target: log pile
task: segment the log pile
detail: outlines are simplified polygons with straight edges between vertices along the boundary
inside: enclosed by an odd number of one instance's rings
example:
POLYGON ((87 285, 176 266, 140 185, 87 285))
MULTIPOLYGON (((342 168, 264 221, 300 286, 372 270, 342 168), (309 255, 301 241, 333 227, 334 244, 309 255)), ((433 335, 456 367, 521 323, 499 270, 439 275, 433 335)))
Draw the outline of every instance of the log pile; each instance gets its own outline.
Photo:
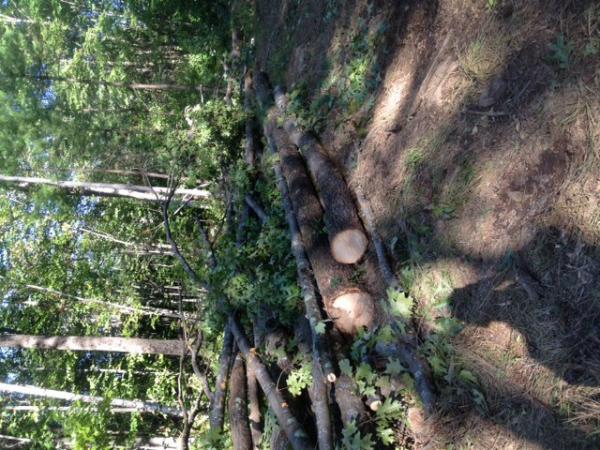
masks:
MULTIPOLYGON (((341 426, 357 426, 364 431, 364 425, 373 422, 373 413, 383 403, 377 395, 361 397, 356 381, 347 373, 340 373, 338 362, 345 358, 349 343, 364 329, 372 331, 385 323, 376 316, 375 294, 357 275, 357 263, 365 260, 371 239, 385 285, 398 288, 398 281, 386 260, 383 245, 375 230, 374 220, 362 191, 358 191, 355 198, 337 167, 332 162, 316 137, 302 129, 289 113, 285 94, 278 88, 273 96, 266 74, 246 72, 244 76, 244 104, 248 117, 243 158, 256 176, 260 171, 259 142, 251 109, 261 108, 264 118, 262 126, 267 152, 279 157, 273 168, 291 238, 291 250, 296 264, 298 284, 301 289, 305 317, 298 321, 294 330, 298 354, 294 360, 312 364, 312 384, 308 392, 311 408, 300 408, 288 398, 279 383, 285 384, 288 368, 282 368, 282 375, 272 371, 262 350, 268 313, 261 309, 245 316, 239 311, 232 311, 227 298, 221 300, 220 308, 227 319, 219 371, 211 398, 210 426, 222 431, 226 404, 229 416, 234 450, 255 448, 264 445, 261 426, 260 387, 270 411, 277 421, 278 429, 270 435, 272 448, 313 449, 329 450, 340 446, 341 426), (254 346, 248 341, 242 324, 250 322, 254 329, 254 346)), ((401 359, 412 375, 426 414, 434 411, 434 396, 425 365, 417 355, 414 336, 409 334, 386 346, 374 349, 383 357, 401 359)), ((251 211, 263 227, 273 226, 273 221, 261 206, 259 196, 246 195, 242 204, 236 242, 238 249, 245 245, 247 220, 251 211)), ((199 283, 199 278, 181 255, 171 237, 165 208, 167 236, 174 252, 194 282, 199 283)), ((216 268, 215 256, 210 252, 211 270, 216 268)))

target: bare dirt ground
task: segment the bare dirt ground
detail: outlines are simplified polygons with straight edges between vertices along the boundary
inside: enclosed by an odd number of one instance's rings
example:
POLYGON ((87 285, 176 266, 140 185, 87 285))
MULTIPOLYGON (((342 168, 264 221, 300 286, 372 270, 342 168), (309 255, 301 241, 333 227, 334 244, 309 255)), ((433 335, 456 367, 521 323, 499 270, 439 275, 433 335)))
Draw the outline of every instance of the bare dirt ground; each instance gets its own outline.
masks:
POLYGON ((525 449, 567 449, 600 448, 600 175, 600 5, 594 1, 447 0, 413 1, 256 0, 261 35, 257 37, 258 66, 286 87, 310 113, 305 119, 316 131, 352 186, 360 183, 376 214, 379 229, 395 259, 397 272, 416 301, 416 314, 423 339, 440 332, 447 317, 460 324, 460 332, 447 334, 441 367, 435 368, 442 409, 418 448, 525 449), (477 390, 455 382, 455 366, 474 376, 477 390))

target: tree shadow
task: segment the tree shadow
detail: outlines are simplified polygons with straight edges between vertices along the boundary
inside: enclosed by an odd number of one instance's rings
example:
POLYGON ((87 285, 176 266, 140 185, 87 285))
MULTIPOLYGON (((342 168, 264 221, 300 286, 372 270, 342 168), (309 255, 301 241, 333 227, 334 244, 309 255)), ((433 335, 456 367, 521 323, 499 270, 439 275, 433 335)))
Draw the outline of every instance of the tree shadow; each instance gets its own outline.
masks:
MULTIPOLYGON (((487 328, 486 337, 490 342, 477 344, 475 334, 471 334, 469 351, 475 354, 460 355, 484 385, 489 407, 489 419, 519 436, 549 449, 584 448, 598 448, 600 437, 590 429, 584 430, 568 420, 569 407, 555 402, 551 393, 536 395, 537 378, 556 379, 554 388, 565 391, 600 387, 600 354, 597 350, 600 339, 600 248, 557 228, 541 229, 528 244, 502 258, 476 262, 479 267, 486 267, 489 275, 474 283, 453 291, 450 297, 453 315, 473 330, 487 328), (528 357, 551 371, 527 369, 519 362, 528 357), (500 374, 510 373, 509 379, 502 378, 500 374)), ((589 400, 591 407, 594 400, 592 396, 589 400)), ((600 393, 597 389, 596 402, 600 393)))

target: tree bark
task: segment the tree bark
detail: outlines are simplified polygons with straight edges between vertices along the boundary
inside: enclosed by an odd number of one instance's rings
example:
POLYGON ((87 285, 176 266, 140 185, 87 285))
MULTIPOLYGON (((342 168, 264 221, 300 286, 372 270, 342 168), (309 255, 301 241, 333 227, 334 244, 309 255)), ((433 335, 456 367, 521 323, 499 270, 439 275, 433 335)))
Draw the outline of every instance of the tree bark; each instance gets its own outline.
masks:
MULTIPOLYGON (((137 185, 98 183, 89 182, 67 181, 56 181, 48 179, 33 177, 10 176, 0 175, 0 182, 12 184, 18 189, 27 191, 31 186, 40 185, 44 185, 59 188, 73 195, 89 195, 109 197, 122 197, 154 202, 161 202, 165 201, 170 190, 169 188, 161 187, 152 187, 137 185)), ((176 189, 174 195, 184 198, 185 197, 197 200, 210 198, 211 194, 208 190, 200 189, 176 189)))
POLYGON ((116 352, 136 354, 146 354, 181 355, 183 350, 182 342, 178 340, 166 340, 116 337, 58 336, 7 335, 0 335, 0 347, 9 348, 32 349, 46 349, 76 351, 83 351, 116 352))
POLYGON ((246 113, 247 117, 245 124, 245 136, 246 138, 244 150, 244 160, 249 167, 254 167, 258 154, 258 141, 255 136, 257 126, 255 117, 253 113, 253 101, 255 95, 252 76, 250 70, 245 74, 244 81, 244 112, 246 113))
MULTIPOLYGON (((428 375, 427 365, 422 361, 417 352, 416 346, 406 340, 401 338, 402 333, 392 316, 388 318, 400 341, 392 345, 380 343, 376 344, 376 351, 389 357, 400 356, 400 359, 407 365, 409 370, 415 381, 415 387, 421 399, 426 415, 431 415, 435 408, 435 397, 433 387, 428 375)), ((389 287, 399 287, 399 282, 388 262, 383 243, 376 230, 374 216, 361 188, 357 187, 356 192, 359 206, 362 218, 374 244, 380 270, 385 281, 389 287)), ((414 337, 415 332, 409 332, 409 336, 414 337)))
MULTIPOLYGON (((324 220, 328 233, 332 255, 339 263, 352 264, 360 260, 367 248, 368 241, 357 213, 351 193, 346 183, 338 169, 327 156, 325 151, 315 137, 301 129, 292 118, 284 117, 284 127, 292 142, 301 150, 309 169, 325 211, 324 220)), ((276 89, 275 94, 276 103, 281 113, 286 115, 287 101, 285 94, 280 90, 276 89)))
POLYGON ((211 429, 218 430, 222 430, 224 419, 225 403, 229 373, 233 351, 233 337, 230 326, 226 326, 224 334, 223 347, 219 360, 219 372, 216 377, 215 386, 211 401, 210 412, 210 423, 211 429))
POLYGON ((307 435, 298 421, 291 413, 287 403, 277 388, 270 375, 266 367, 260 360, 256 353, 254 348, 251 348, 246 337, 233 317, 229 317, 229 327, 232 331, 239 349, 246 360, 246 364, 252 367, 256 374, 257 379, 267 399, 269 406, 275 415, 279 425, 284 431, 294 450, 308 450, 314 448, 310 443, 307 435))
POLYGON ((342 424, 346 427, 354 421, 359 427, 368 420, 368 414, 359 394, 357 386, 354 380, 347 375, 342 373, 338 379, 334 386, 334 393, 335 401, 339 408, 342 424))
POLYGON ((243 359, 239 353, 235 357, 230 376, 228 405, 229 419, 234 450, 252 450, 252 441, 248 419, 245 365, 243 359))
MULTIPOLYGON (((310 323, 313 346, 313 362, 320 365, 323 373, 329 382, 334 382, 336 378, 332 362, 326 333, 318 333, 315 328, 323 321, 321 310, 317 302, 316 294, 312 280, 311 269, 301 237, 299 228, 289 196, 289 192, 279 164, 274 164, 274 170, 284 209, 291 237, 291 248, 296 262, 298 282, 301 288, 306 316, 310 323)), ((277 154, 277 148, 271 127, 267 120, 264 127, 267 143, 272 154, 277 154)), ((260 103, 267 101, 263 98, 260 103)))
POLYGON ((246 195, 244 199, 246 205, 251 208, 251 209, 256 215, 259 219, 262 225, 264 225, 268 222, 269 218, 267 214, 264 210, 252 196, 246 195))
POLYGON ((283 134, 273 130, 279 148, 281 168, 286 179, 293 208, 318 287, 328 314, 337 329, 348 335, 355 335, 363 327, 369 328, 373 325, 374 317, 374 306, 372 296, 361 288, 357 283, 352 280, 354 272, 350 266, 337 262, 331 255, 326 237, 320 231, 323 212, 316 193, 305 169, 304 163, 295 146, 285 143, 283 134))
POLYGON ((249 413, 248 417, 253 447, 254 450, 258 450, 260 447, 262 436, 262 430, 258 383, 256 377, 255 371, 246 363, 246 372, 248 395, 248 399, 249 413))
MULTIPOLYGON (((80 401, 86 403, 100 403, 105 400, 101 397, 87 395, 75 394, 69 392, 47 389, 29 385, 20 385, 4 383, 0 383, 0 392, 4 392, 32 396, 69 401, 70 402, 80 401)), ((167 415, 181 417, 182 411, 176 408, 167 407, 156 404, 135 400, 114 399, 110 401, 110 407, 129 408, 141 413, 158 413, 167 415)))
MULTIPOLYGON (((312 367, 312 374, 313 378, 312 383, 308 390, 317 427, 318 450, 333 450, 333 431, 329 405, 329 384, 319 364, 313 362, 312 367)), ((311 356, 312 340, 310 324, 306 318, 301 317, 295 328, 295 335, 299 351, 304 357, 304 361, 311 361, 311 356)))

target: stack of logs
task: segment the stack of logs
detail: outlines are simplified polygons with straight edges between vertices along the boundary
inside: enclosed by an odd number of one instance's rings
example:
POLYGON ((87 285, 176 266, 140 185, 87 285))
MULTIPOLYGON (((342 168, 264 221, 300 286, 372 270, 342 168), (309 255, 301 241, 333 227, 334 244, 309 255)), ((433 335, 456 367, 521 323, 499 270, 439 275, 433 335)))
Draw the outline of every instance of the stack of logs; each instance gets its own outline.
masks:
MULTIPOLYGON (((243 83, 245 108, 249 118, 246 127, 247 138, 244 159, 254 169, 259 158, 258 144, 260 128, 252 117, 255 95, 258 108, 266 112, 262 128, 269 152, 280 157, 274 168, 291 236, 292 248, 305 307, 306 319, 296 327, 296 341, 304 359, 313 361, 313 382, 309 392, 316 427, 317 447, 312 444, 303 421, 295 417, 256 350, 262 343, 261 331, 255 331, 255 343, 251 346, 236 318, 230 315, 225 334, 220 373, 217 379, 215 393, 211 395, 211 428, 222 429, 227 376, 232 365, 228 404, 234 449, 258 448, 261 436, 257 385, 261 387, 278 422, 280 433, 275 433, 271 444, 272 448, 286 448, 290 445, 295 449, 333 450, 336 435, 333 417, 338 417, 343 426, 368 424, 369 414, 353 379, 337 370, 337 360, 343 357, 339 350, 362 329, 372 329, 383 322, 376 312, 375 294, 356 277, 356 264, 363 260, 369 244, 368 233, 375 249, 383 280, 389 285, 398 284, 387 264, 381 242, 374 229, 371 213, 360 191, 356 197, 361 213, 359 217, 353 195, 340 172, 317 139, 302 129, 288 112, 286 97, 281 89, 271 90, 266 74, 258 72, 253 79, 248 72, 243 83), (328 332, 323 332, 323 325, 329 321, 332 325, 328 332), (238 350, 245 360, 246 368, 244 381, 244 361, 237 356, 238 350), (333 336, 335 343, 327 342, 333 336)), ((397 357, 404 362, 413 376, 426 415, 433 411, 433 393, 423 364, 417 356, 413 339, 399 336, 398 343, 382 350, 386 357, 397 357)), ((269 219, 251 197, 246 197, 243 217, 247 217, 251 209, 264 224, 269 219)), ((238 245, 243 241, 243 228, 238 230, 238 245)), ((265 318, 252 317, 255 326, 265 318)), ((368 406, 375 411, 378 404, 374 402, 368 406)))

